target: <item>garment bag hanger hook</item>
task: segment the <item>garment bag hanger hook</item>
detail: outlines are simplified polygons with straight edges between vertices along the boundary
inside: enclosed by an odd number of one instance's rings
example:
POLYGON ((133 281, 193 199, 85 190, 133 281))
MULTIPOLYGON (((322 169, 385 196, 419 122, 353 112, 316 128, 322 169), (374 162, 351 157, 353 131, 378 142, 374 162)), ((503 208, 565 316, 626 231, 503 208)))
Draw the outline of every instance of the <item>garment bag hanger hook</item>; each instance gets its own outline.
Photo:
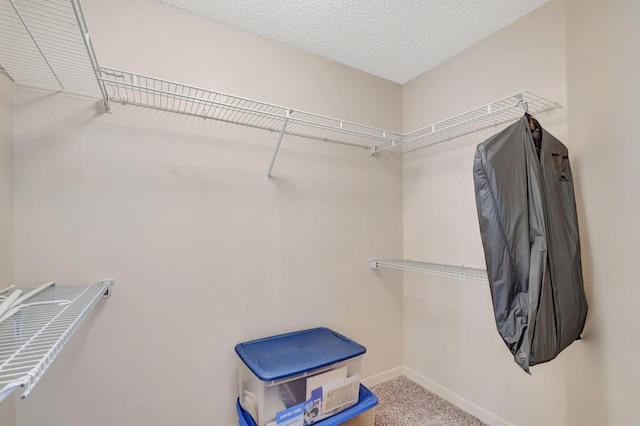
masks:
POLYGON ((518 94, 514 96, 518 99, 518 104, 517 102, 516 107, 521 106, 523 107, 525 115, 526 114, 528 113, 528 105, 527 101, 525 101, 522 95, 523 94, 518 94))

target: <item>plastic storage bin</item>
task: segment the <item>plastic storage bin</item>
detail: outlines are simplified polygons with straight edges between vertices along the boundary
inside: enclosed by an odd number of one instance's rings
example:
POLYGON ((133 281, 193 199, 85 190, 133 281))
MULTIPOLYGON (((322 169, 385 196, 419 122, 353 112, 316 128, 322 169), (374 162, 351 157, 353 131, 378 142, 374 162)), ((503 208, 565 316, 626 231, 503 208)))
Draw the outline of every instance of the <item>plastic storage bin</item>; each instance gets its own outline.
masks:
MULTIPOLYGON (((374 408, 378 403, 378 399, 376 395, 371 392, 368 388, 361 384, 359 391, 359 398, 357 404, 335 415, 314 424, 314 426, 325 426, 350 425, 353 423, 357 425, 374 426, 375 420, 375 413, 374 408)), ((242 408, 238 397, 236 405, 240 426, 256 426, 256 424, 251 416, 246 412, 242 408)))
POLYGON ((343 411, 358 403, 360 383, 361 359, 366 350, 363 346, 327 328, 316 328, 237 344, 235 350, 240 358, 239 367, 239 402, 244 411, 250 415, 258 426, 300 426, 313 424, 343 411))

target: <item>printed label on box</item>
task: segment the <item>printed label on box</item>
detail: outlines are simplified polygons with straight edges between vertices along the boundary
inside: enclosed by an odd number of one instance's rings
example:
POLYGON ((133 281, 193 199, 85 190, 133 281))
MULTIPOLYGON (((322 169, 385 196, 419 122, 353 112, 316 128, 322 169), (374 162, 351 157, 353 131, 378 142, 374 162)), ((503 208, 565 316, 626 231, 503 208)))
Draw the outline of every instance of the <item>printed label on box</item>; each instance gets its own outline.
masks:
POLYGON ((337 413, 356 403, 358 399, 360 377, 358 373, 347 378, 347 368, 345 367, 311 377, 307 381, 306 385, 307 401, 303 403, 295 405, 276 413, 275 426, 309 426, 332 415, 337 413))
POLYGON ((319 388, 325 388, 329 385, 333 383, 337 385, 342 384, 347 378, 347 367, 343 367, 334 369, 327 372, 316 375, 308 378, 306 386, 306 400, 314 399, 312 396, 312 392, 316 391, 319 388))
POLYGON ((312 424, 319 419, 321 414, 322 400, 321 393, 319 397, 310 400, 304 403, 304 425, 306 426, 312 424))
POLYGON ((304 417, 305 426, 308 426, 339 412, 356 403, 357 403, 359 391, 359 374, 355 374, 350 377, 346 377, 346 368, 342 371, 335 370, 328 374, 322 374, 312 378, 307 381, 307 395, 309 399, 304 405, 305 412, 304 417), (310 388, 310 384, 319 387, 310 388))
POLYGON ((357 400, 359 388, 359 377, 354 376, 346 380, 345 385, 325 391, 322 413, 328 413, 334 411, 351 404, 357 400))
POLYGON ((281 426, 304 426, 303 412, 304 404, 298 404, 287 409, 279 412, 276 415, 276 425, 281 426))

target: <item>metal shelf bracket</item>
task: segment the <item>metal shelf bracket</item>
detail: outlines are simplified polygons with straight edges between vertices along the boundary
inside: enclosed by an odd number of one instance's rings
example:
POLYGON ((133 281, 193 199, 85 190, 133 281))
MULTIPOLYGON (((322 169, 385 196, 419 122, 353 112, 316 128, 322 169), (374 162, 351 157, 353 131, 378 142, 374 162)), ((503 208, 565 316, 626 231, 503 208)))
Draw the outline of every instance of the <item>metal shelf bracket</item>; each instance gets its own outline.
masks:
POLYGON ((99 281, 100 286, 101 285, 106 286, 106 290, 103 296, 106 298, 107 297, 111 296, 112 288, 112 287, 115 283, 115 279, 103 279, 99 281))
POLYGON ((280 132, 279 137, 273 156, 269 169, 267 173, 266 181, 270 183, 272 179, 271 175, 272 171, 279 149, 290 117, 293 110, 286 110, 286 116, 284 120, 282 128, 280 132))

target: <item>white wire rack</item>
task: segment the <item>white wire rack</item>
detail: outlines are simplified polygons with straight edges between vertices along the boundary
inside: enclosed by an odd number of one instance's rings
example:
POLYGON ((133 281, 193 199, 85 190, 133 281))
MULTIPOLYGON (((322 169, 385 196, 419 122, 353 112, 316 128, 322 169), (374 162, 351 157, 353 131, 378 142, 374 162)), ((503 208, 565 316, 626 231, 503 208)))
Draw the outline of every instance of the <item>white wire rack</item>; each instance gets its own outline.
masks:
POLYGON ((562 106, 524 90, 445 120, 406 134, 373 127, 240 97, 113 68, 101 67, 99 78, 106 88, 108 99, 116 102, 243 125, 280 133, 280 137, 267 176, 269 181, 283 134, 298 136, 336 143, 367 148, 374 154, 390 149, 402 149, 406 152, 424 148, 466 134, 520 118, 525 110, 532 114, 544 112, 562 106))
POLYGON ((97 77, 98 64, 93 49, 82 10, 78 0, 0 0, 0 66, 15 83, 24 85, 91 95, 101 96, 106 101, 106 92, 97 77))
POLYGON ((87 286, 53 286, 32 298, 29 302, 39 302, 51 300, 67 300, 72 302, 66 305, 50 304, 24 307, 12 317, 0 324, 0 402, 18 387, 26 387, 21 399, 27 396, 84 320, 102 297, 108 295, 114 280, 103 280, 96 284, 87 286))
POLYGON ((116 102, 232 123, 277 132, 281 134, 266 179, 271 181, 271 172, 284 134, 305 137, 335 143, 371 149, 374 143, 390 142, 400 138, 401 134, 390 131, 267 103, 148 76, 111 68, 101 67, 100 72, 100 80, 106 87, 109 100, 116 102))
POLYGON ((558 102, 552 101, 524 90, 473 109, 403 135, 399 140, 382 142, 372 148, 372 154, 391 149, 400 149, 404 152, 411 152, 453 139, 477 131, 519 119, 525 111, 533 115, 561 107, 558 102))
POLYGON ((0 0, 0 71, 18 84, 102 96, 107 112, 111 101, 238 124, 276 132, 280 134, 267 176, 269 181, 283 135, 292 135, 370 149, 372 155, 390 149, 401 149, 404 153, 417 150, 479 130, 518 119, 522 114, 520 107, 535 115, 561 106, 557 103, 533 94, 525 90, 406 134, 364 125, 192 86, 112 68, 99 67, 79 0, 0 0))
POLYGON ((100 78, 107 88, 108 97, 111 101, 228 122, 267 130, 280 132, 285 128, 284 134, 293 135, 366 148, 371 148, 374 142, 391 141, 401 137, 398 133, 306 112, 245 98, 126 71, 102 67, 100 78))
POLYGON ((483 284, 488 284, 488 280, 486 271, 482 269, 472 268, 462 266, 448 265, 408 260, 392 259, 394 260, 385 260, 371 259, 370 266, 373 270, 382 267, 389 268, 420 273, 459 280, 483 284))

